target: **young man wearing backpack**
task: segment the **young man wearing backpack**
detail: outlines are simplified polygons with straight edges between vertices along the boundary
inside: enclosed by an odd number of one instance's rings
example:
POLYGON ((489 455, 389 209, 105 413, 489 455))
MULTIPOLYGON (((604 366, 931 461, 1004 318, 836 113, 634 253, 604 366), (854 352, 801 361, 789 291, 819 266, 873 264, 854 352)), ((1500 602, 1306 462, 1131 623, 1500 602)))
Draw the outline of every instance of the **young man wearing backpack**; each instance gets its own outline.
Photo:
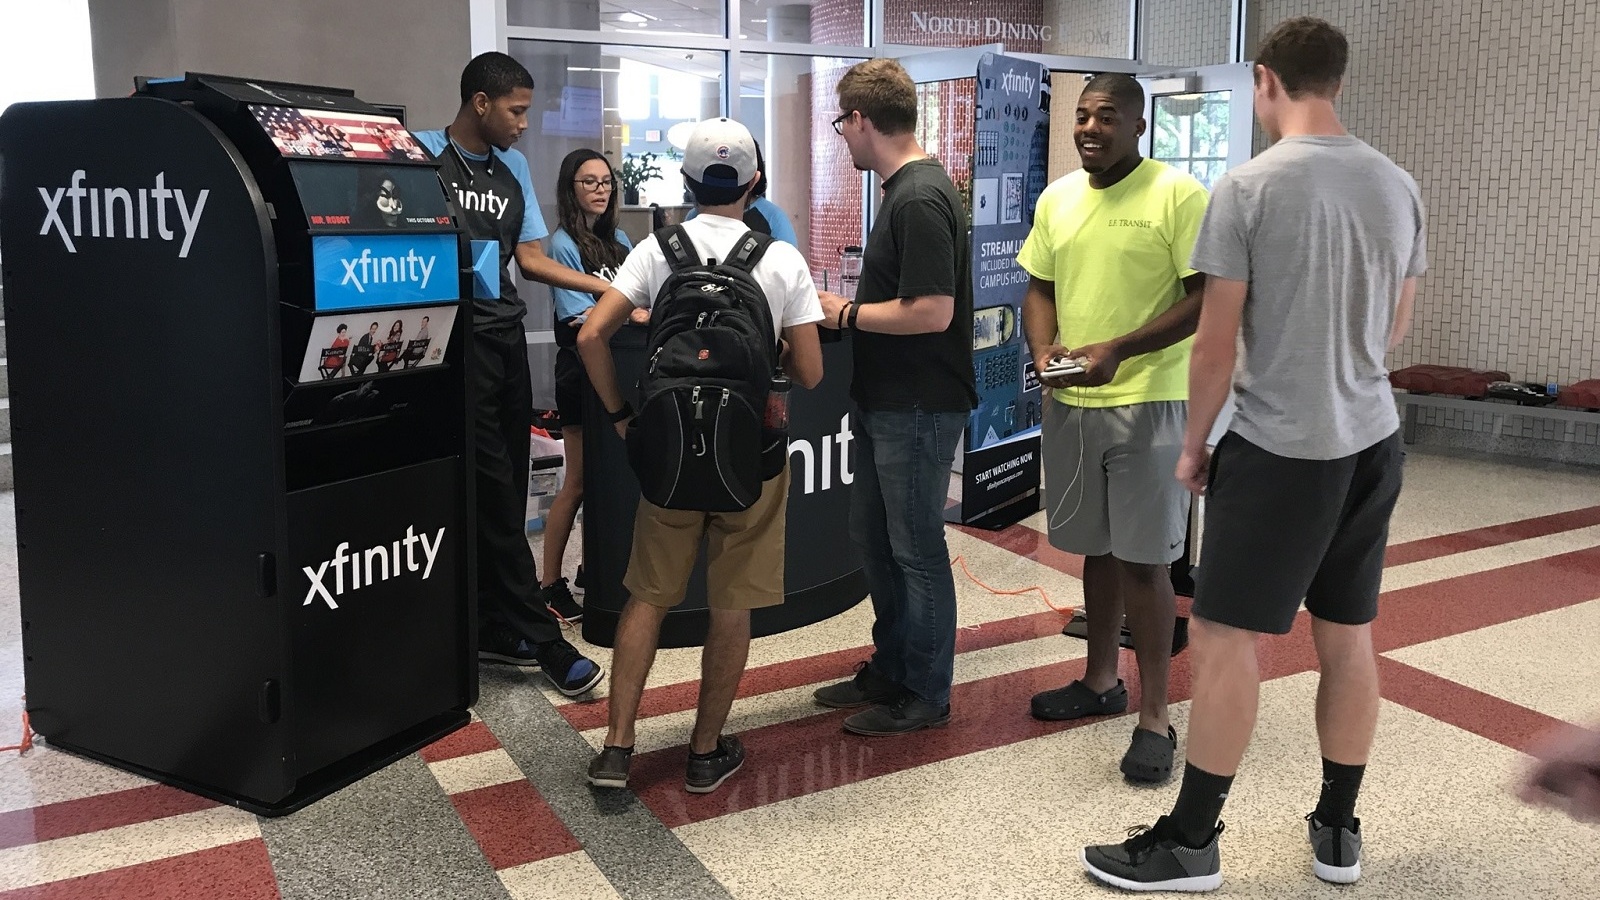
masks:
POLYGON ((822 356, 817 329, 822 313, 807 262, 793 246, 752 234, 740 218, 759 179, 754 141, 745 126, 724 118, 699 123, 689 139, 681 169, 701 214, 679 228, 665 229, 633 249, 581 332, 577 344, 594 388, 640 469, 642 491, 626 585, 630 592, 616 635, 608 732, 603 750, 589 766, 588 781, 599 787, 626 788, 636 715, 667 611, 682 601, 702 537, 709 534, 707 589, 711 620, 703 651, 699 706, 689 748, 686 790, 711 793, 743 765, 745 752, 737 738, 721 734, 745 666, 750 638, 750 610, 780 604, 784 596, 785 521, 789 483, 786 438, 773 434, 763 443, 761 425, 775 362, 794 383, 809 389, 822 378, 822 356), (628 433, 635 412, 618 381, 608 342, 635 308, 651 308, 651 369, 642 380, 640 419, 628 433), (672 477, 656 479, 665 459, 672 477))

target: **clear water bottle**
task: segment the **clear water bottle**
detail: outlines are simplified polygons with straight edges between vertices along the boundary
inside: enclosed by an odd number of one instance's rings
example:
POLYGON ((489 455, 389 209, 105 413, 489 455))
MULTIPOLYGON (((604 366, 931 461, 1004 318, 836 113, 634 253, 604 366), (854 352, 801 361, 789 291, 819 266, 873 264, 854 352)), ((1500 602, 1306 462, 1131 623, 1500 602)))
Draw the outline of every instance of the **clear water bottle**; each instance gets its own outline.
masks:
POLYGON ((789 426, 789 395, 791 383, 787 376, 780 372, 773 375, 770 385, 763 425, 768 434, 786 434, 789 426))
POLYGON ((840 277, 840 295, 848 299, 854 300, 862 269, 863 257, 863 247, 852 245, 841 248, 840 277))

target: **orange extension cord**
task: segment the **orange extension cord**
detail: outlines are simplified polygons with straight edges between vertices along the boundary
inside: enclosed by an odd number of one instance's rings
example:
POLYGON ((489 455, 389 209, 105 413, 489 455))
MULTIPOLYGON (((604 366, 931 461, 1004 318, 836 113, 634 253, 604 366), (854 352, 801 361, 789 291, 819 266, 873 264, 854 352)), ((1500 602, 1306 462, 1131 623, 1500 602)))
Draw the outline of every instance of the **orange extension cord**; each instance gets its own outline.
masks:
POLYGON ((1046 607, 1070 619, 1078 611, 1072 608, 1057 606, 1050 599, 1046 591, 1040 586, 1034 586, 1013 590, 999 590, 987 584, 975 576, 967 565, 964 556, 957 556, 951 563, 952 567, 959 566, 968 578, 981 588, 997 596, 1021 596, 1036 591, 1046 607))
POLYGON ((31 727, 30 717, 26 708, 24 695, 23 699, 24 707, 21 715, 22 721, 22 737, 20 743, 15 745, 0 747, 0 752, 17 751, 21 754, 25 754, 33 748, 33 731, 31 727))

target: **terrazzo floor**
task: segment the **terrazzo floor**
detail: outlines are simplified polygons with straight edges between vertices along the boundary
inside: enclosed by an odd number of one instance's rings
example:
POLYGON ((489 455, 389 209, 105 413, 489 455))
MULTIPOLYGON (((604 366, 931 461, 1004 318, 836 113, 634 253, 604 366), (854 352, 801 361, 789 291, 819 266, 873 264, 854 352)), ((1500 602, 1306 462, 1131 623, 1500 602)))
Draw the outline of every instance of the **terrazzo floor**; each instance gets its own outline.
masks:
MULTIPOLYGON (((595 792, 584 783, 584 766, 604 735, 607 684, 580 702, 560 697, 537 672, 484 666, 474 721, 467 727, 290 817, 267 820, 37 744, 29 753, 0 752, 0 898, 231 900, 353 898, 689 898, 1110 897, 1081 873, 1076 851, 1166 811, 1177 787, 1130 788, 1115 770, 1134 717, 1043 724, 1028 717, 1028 698, 1082 672, 1084 644, 1058 634, 1064 621, 1035 595, 998 596, 956 569, 961 625, 950 728, 877 741, 843 734, 841 713, 814 706, 811 690, 848 675, 869 644, 870 604, 802 630, 758 640, 729 726, 751 749, 747 767, 715 794, 694 798, 681 790, 698 650, 662 651, 646 697, 631 792, 595 792)), ((1304 614, 1292 634, 1263 642, 1261 723, 1225 815, 1223 896, 1245 898, 1600 898, 1600 830, 1519 805, 1509 792, 1535 735, 1558 721, 1592 722, 1600 706, 1600 472, 1414 449, 1391 537, 1382 616, 1376 629, 1386 699, 1360 810, 1367 840, 1362 883, 1338 889, 1312 878, 1302 816, 1315 802, 1318 772, 1312 706, 1317 677, 1304 614)), ((950 553, 995 589, 1043 586, 1058 606, 1081 603, 1081 560, 1047 546, 1042 514, 999 533, 950 528, 950 553)), ((12 499, 0 494, 0 745, 19 735, 23 688, 12 499)), ((1190 685, 1187 653, 1173 663, 1173 721, 1185 733, 1190 685)), ((610 651, 584 646, 575 630, 571 639, 605 666, 610 651)))

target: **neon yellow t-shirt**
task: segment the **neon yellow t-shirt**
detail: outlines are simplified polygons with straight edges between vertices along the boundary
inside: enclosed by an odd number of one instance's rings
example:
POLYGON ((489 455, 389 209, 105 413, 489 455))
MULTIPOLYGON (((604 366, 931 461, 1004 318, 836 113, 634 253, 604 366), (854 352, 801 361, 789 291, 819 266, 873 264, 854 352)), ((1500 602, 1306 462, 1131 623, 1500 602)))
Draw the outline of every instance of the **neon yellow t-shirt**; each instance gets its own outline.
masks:
MULTIPOLYGON (((1074 172, 1052 183, 1040 196, 1032 229, 1017 259, 1032 276, 1055 283, 1059 342, 1070 349, 1117 338, 1139 329, 1176 304, 1185 295, 1181 280, 1195 273, 1189 262, 1208 204, 1205 189, 1195 178, 1166 164, 1146 159, 1132 174, 1106 190, 1091 188, 1087 172, 1074 172)), ((1188 364, 1192 339, 1186 339, 1170 347, 1123 361, 1114 380, 1106 386, 1053 391, 1059 403, 1098 408, 1187 399, 1188 364)))

